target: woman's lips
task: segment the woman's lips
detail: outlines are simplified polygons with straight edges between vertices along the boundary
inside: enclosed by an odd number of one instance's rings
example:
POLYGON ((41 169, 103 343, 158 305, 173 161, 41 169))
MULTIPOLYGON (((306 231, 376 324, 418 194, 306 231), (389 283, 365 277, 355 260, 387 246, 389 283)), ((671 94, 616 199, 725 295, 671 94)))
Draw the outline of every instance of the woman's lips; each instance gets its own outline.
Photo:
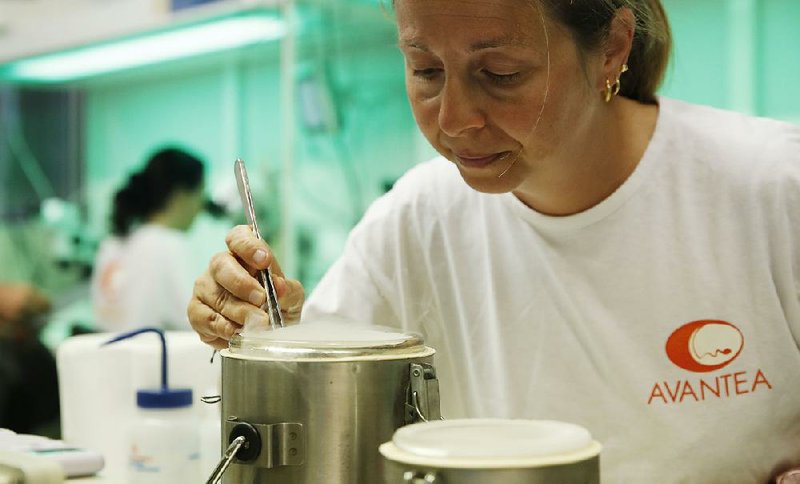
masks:
POLYGON ((454 154, 459 164, 468 168, 484 168, 501 159, 505 159, 510 153, 508 150, 503 152, 487 155, 481 155, 477 156, 471 155, 464 155, 454 154))

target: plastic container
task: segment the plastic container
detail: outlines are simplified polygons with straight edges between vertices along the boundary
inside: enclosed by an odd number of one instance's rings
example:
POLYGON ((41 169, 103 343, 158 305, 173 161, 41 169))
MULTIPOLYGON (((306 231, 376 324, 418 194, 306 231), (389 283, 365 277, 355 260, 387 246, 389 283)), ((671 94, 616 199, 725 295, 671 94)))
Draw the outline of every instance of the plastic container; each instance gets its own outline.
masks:
POLYGON ((192 483, 201 481, 199 420, 193 406, 193 391, 187 388, 170 389, 168 385, 167 352, 166 342, 163 331, 158 328, 144 328, 120 335, 105 343, 110 344, 147 332, 155 332, 160 336, 162 350, 161 359, 161 387, 156 389, 139 389, 136 393, 137 414, 127 429, 128 451, 127 482, 131 484, 163 484, 192 483))
POLYGON ((138 415, 129 429, 130 444, 128 482, 139 484, 165 484, 201 482, 200 463, 200 437, 198 429, 199 422, 192 408, 192 391, 187 390, 141 391, 137 394, 138 415))
MULTIPOLYGON (((119 334, 100 333, 72 337, 58 347, 59 390, 61 401, 61 418, 62 440, 76 447, 94 450, 102 454, 106 462, 101 474, 105 482, 123 484, 127 482, 130 443, 127 430, 140 413, 136 403, 136 391, 145 388, 160 388, 160 342, 152 335, 142 335, 107 346, 101 345, 119 334)), ((210 364, 211 351, 192 331, 167 331, 165 335, 168 351, 169 387, 193 388, 194 412, 202 419, 206 411, 214 411, 218 429, 220 405, 209 405, 201 402, 199 397, 221 395, 219 379, 222 360, 218 357, 210 364)), ((204 473, 209 473, 221 456, 218 449, 213 464, 201 466, 204 473)), ((215 444, 219 450, 221 439, 217 436, 215 444)))

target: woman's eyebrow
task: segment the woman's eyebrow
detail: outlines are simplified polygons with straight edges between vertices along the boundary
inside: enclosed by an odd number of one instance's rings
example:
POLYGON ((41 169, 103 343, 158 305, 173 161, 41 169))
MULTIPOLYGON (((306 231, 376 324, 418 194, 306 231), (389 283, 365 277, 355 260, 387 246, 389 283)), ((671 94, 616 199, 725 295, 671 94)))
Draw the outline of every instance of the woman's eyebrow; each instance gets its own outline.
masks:
POLYGON ((400 39, 398 43, 398 47, 402 49, 402 48, 407 47, 413 48, 421 50, 425 52, 430 52, 430 49, 426 46, 418 41, 414 39, 400 39))
MULTIPOLYGON (((506 36, 492 39, 488 39, 477 41, 470 45, 469 51, 474 52, 482 50, 506 47, 532 47, 532 44, 515 37, 506 36)), ((425 52, 431 52, 428 47, 416 39, 400 39, 398 43, 399 48, 407 47, 421 50, 425 52)))
POLYGON ((517 37, 509 36, 505 36, 492 39, 481 40, 471 44, 469 51, 475 51, 505 47, 532 47, 532 44, 517 37))

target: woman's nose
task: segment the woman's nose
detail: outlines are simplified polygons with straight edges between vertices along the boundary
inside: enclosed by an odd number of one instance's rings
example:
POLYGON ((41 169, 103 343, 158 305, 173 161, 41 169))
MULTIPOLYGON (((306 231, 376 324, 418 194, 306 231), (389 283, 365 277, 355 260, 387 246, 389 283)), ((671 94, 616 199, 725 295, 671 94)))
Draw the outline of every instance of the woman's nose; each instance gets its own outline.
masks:
POLYGON ((440 100, 438 120, 441 131, 449 137, 455 137, 462 136, 472 130, 485 126, 485 116, 479 104, 479 97, 466 83, 456 79, 447 79, 440 95, 440 100))

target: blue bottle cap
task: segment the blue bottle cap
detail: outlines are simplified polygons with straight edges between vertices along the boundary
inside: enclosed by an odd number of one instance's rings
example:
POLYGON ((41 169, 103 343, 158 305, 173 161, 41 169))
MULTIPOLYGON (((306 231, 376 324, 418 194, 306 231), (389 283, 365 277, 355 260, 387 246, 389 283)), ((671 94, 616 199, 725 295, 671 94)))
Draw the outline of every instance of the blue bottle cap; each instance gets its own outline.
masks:
POLYGON ((147 390, 137 390, 137 405, 139 408, 152 409, 163 409, 188 407, 192 405, 192 389, 149 389, 147 390))
POLYGON ((138 408, 157 409, 182 408, 192 406, 192 390, 184 388, 178 389, 171 389, 168 384, 167 357, 167 347, 164 332, 161 328, 149 327, 146 327, 121 334, 104 343, 104 345, 112 344, 147 332, 152 332, 158 334, 161 344, 161 389, 145 389, 137 391, 137 404, 138 408))

